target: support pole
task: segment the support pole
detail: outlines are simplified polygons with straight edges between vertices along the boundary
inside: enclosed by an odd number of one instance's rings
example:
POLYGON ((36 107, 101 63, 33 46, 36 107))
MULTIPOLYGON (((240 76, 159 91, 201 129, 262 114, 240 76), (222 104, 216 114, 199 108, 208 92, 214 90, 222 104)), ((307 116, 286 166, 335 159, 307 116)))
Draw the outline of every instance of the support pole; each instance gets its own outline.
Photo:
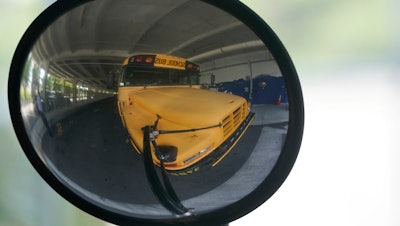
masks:
POLYGON ((250 83, 249 92, 249 101, 251 104, 252 99, 253 85, 253 72, 252 65, 251 61, 248 61, 249 71, 249 80, 250 78, 249 85, 250 83))

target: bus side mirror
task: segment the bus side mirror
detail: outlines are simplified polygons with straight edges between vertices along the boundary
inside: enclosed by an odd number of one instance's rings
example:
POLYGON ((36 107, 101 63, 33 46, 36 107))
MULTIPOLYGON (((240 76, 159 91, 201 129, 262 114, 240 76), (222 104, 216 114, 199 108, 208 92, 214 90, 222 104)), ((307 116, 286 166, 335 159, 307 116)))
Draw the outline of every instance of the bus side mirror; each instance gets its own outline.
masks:
POLYGON ((111 223, 125 225, 224 225, 249 213, 269 199, 285 181, 295 163, 302 139, 304 116, 302 92, 295 68, 285 48, 271 28, 256 14, 239 1, 141 0, 88 0, 67 1, 59 0, 39 15, 24 34, 15 52, 10 71, 8 88, 9 108, 16 135, 28 159, 45 181, 64 198, 82 210, 111 223), (189 85, 178 83, 189 67, 188 62, 200 69, 189 85), (134 82, 124 82, 123 75, 128 68, 136 76, 134 82), (40 101, 35 97, 42 93, 40 101), (156 76, 164 76, 162 81, 156 76))

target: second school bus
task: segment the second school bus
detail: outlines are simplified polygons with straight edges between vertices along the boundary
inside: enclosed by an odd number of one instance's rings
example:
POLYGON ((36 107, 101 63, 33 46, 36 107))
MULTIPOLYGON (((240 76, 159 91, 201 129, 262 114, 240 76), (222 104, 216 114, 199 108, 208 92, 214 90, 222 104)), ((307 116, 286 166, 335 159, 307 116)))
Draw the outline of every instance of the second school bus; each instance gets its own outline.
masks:
MULTIPOLYGON (((129 134, 131 144, 138 153, 143 153, 143 128, 150 125, 154 130, 157 147, 163 154, 163 164, 168 171, 181 172, 192 172, 198 170, 205 164, 214 166, 225 157, 247 129, 254 117, 254 113, 250 111, 249 103, 243 98, 235 95, 201 89, 199 83, 200 69, 198 65, 182 58, 159 54, 145 54, 128 57, 123 63, 118 92, 118 109, 123 124, 129 134)), ((160 165, 160 158, 152 147, 153 160, 156 165, 160 165)))

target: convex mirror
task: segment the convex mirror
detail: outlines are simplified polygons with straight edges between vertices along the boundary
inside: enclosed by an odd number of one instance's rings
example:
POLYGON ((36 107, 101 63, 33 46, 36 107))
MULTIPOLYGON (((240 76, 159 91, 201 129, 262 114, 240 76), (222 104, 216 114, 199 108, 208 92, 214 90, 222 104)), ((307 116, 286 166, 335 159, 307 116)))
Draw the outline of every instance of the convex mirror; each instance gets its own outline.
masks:
POLYGON ((32 24, 21 39, 14 56, 9 77, 9 107, 16 134, 27 157, 38 172, 51 187, 72 204, 101 219, 120 225, 162 225, 167 224, 224 225, 249 213, 271 197, 288 176, 298 154, 303 130, 303 103, 301 89, 293 63, 279 39, 264 21, 239 1, 161 0, 100 0, 86 1, 57 1, 43 12, 32 24))

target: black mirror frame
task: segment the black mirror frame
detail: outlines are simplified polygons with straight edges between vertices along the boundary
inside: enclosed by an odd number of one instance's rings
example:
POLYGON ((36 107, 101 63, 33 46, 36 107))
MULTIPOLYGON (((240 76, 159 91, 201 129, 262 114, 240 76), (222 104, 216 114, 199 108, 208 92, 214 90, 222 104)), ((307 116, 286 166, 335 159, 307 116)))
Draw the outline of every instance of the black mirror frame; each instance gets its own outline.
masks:
POLYGON ((21 112, 20 97, 20 86, 24 65, 31 49, 36 41, 44 30, 61 15, 77 6, 89 2, 89 0, 58 0, 38 16, 23 35, 17 47, 11 64, 8 85, 8 97, 10 113, 15 132, 25 154, 35 169, 48 184, 65 199, 82 210, 96 217, 115 224, 124 225, 168 225, 172 224, 181 225, 224 225, 249 213, 269 199, 279 188, 286 179, 293 167, 299 151, 303 135, 304 119, 304 113, 303 98, 300 83, 294 66, 288 53, 279 39, 269 26, 249 8, 239 1, 233 0, 201 0, 204 2, 214 6, 234 16, 248 26, 266 45, 275 59, 286 83, 289 101, 289 121, 287 137, 281 154, 271 172, 257 188, 249 194, 236 202, 217 210, 200 215, 180 218, 172 218, 168 220, 134 218, 109 211, 93 204, 74 193, 63 185, 50 171, 36 153, 26 133, 21 112))

